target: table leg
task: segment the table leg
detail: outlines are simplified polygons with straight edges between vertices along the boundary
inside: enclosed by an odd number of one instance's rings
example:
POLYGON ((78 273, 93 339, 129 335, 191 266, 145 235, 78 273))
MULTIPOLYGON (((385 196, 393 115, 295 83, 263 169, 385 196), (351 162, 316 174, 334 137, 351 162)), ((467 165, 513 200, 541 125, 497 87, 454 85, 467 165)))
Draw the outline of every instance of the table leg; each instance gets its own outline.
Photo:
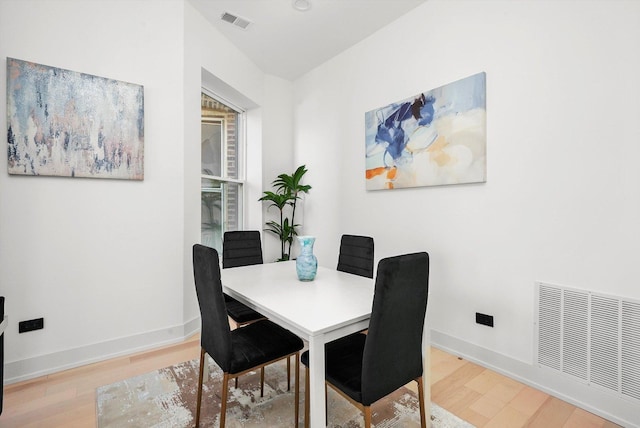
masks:
POLYGON ((432 424, 431 423, 431 378, 430 353, 430 332, 429 330, 425 325, 423 337, 423 383, 425 407, 426 422, 427 428, 431 428, 432 424))
POLYGON ((310 337, 309 342, 309 353, 310 385, 305 385, 309 388, 310 396, 310 428, 326 428, 325 407, 325 375, 324 335, 310 337))
POLYGON ((205 382, 209 380, 210 371, 209 368, 209 358, 208 354, 205 353, 204 363, 203 378, 203 382, 205 382))

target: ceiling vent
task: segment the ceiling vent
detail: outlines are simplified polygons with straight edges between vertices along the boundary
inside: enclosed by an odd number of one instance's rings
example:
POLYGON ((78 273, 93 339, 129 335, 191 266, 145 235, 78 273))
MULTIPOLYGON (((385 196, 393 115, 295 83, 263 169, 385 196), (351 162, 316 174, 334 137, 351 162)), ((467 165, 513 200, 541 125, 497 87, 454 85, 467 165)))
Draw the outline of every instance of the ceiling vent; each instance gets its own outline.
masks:
POLYGON ((224 12, 221 17, 221 20, 242 28, 245 31, 252 22, 246 19, 230 13, 228 12, 224 12))

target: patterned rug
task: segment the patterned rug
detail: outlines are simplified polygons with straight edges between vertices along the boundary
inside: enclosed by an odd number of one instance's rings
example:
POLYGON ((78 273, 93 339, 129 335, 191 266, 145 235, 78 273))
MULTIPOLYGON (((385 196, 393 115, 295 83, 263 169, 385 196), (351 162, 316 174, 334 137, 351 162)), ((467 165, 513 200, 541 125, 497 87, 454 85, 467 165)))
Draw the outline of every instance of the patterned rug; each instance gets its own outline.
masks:
MULTIPOLYGON (((192 427, 195 419, 198 372, 198 360, 193 360, 97 388, 97 428, 151 427, 164 428, 192 427)), ((293 375, 291 392, 287 390, 286 365, 284 361, 265 367, 264 397, 260 397, 260 380, 259 371, 240 376, 237 390, 230 381, 229 398, 227 409, 226 426, 230 428, 287 427, 293 426, 294 413, 293 398, 293 375)), ((420 427, 417 395, 406 386, 372 405, 373 426, 380 428, 420 427)), ((210 378, 204 382, 200 427, 219 427, 221 371, 209 358, 210 378)), ((329 388, 328 393, 328 427, 356 428, 364 425, 362 413, 354 406, 329 388)), ((432 403, 431 408, 431 426, 437 428, 474 427, 432 403)), ((303 426, 304 410, 304 376, 301 370, 300 413, 299 426, 303 426)))

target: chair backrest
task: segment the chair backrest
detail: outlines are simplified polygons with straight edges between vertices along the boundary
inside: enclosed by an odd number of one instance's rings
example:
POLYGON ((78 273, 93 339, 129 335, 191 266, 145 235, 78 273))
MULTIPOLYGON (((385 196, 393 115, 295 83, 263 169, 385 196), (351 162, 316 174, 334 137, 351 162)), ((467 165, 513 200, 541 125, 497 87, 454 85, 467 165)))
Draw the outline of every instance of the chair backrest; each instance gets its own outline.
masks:
POLYGON ((378 264, 372 312, 363 355, 362 384, 362 405, 369 405, 412 380, 422 375, 423 371, 422 340, 428 294, 429 258, 427 253, 421 252, 382 259, 378 264))
POLYGON ((216 250, 196 243, 193 247, 193 266, 196 291, 201 315, 201 344, 204 349, 224 371, 228 371, 231 357, 231 335, 223 293, 221 280, 218 254, 216 250))
POLYGON ((373 278, 374 262, 374 241, 372 237, 352 235, 344 234, 341 239, 340 249, 337 270, 366 277, 373 278))
POLYGON ((223 244, 223 268, 226 268, 259 264, 263 264, 263 259, 261 243, 261 239, 259 231, 229 231, 224 233, 223 244))

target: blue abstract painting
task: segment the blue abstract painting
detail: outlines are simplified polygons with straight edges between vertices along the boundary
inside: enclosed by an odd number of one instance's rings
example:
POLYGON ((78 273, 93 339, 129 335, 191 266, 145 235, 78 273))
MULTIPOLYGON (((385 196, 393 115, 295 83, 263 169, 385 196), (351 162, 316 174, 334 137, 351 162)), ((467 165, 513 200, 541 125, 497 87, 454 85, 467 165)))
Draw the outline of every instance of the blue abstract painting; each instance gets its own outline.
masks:
POLYGON ((7 114, 8 170, 9 174, 102 178, 144 180, 144 99, 143 86, 11 58, 7 58, 7 114))
POLYGON ((486 182, 486 73, 483 72, 365 113, 366 163, 366 190, 374 190, 482 182, 486 182))

